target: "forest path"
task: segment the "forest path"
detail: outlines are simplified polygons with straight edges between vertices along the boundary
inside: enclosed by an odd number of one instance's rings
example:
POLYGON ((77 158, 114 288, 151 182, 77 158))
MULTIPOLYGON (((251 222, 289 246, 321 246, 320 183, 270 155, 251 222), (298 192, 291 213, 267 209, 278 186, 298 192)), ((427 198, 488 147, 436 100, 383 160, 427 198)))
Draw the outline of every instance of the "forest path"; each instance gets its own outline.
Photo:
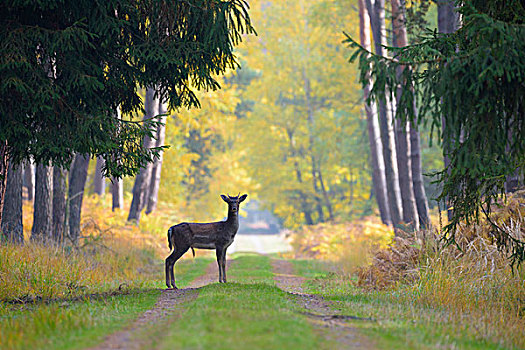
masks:
POLYGON ((229 255, 240 252, 249 252, 261 254, 269 254, 286 252, 291 250, 292 248, 285 238, 283 234, 238 234, 235 238, 233 244, 229 247, 227 251, 229 255))
POLYGON ((91 349, 166 349, 207 348, 216 342, 220 344, 219 349, 243 349, 240 339, 253 348, 269 348, 292 349, 298 348, 327 349, 375 349, 372 342, 361 334, 346 321, 357 319, 338 314, 330 301, 325 300, 320 296, 303 293, 302 286, 307 278, 296 275, 292 261, 273 258, 257 254, 239 254, 233 259, 227 259, 228 277, 232 283, 218 284, 218 269, 215 261, 208 264, 205 273, 193 280, 187 288, 176 290, 162 290, 155 306, 145 312, 126 328, 105 338, 101 344, 91 349), (296 340, 295 332, 307 334, 313 339, 296 340), (235 331, 235 336, 225 331, 229 326, 235 331), (196 337, 186 337, 192 332, 200 334, 196 337))
MULTIPOLYGON (((199 289, 218 280, 218 264, 214 261, 208 265, 204 274, 199 276, 191 282, 188 287, 180 289, 162 289, 158 300, 152 309, 146 311, 129 326, 123 330, 107 336, 103 342, 97 346, 89 349, 93 350, 116 349, 143 349, 150 348, 155 342, 153 335, 159 335, 168 328, 169 324, 180 318, 184 315, 187 306, 199 296, 199 289)), ((231 260, 227 260, 227 269, 231 264, 231 260)))
POLYGON ((352 319, 360 319, 352 316, 342 315, 334 311, 334 305, 319 295, 307 294, 303 292, 302 286, 306 279, 303 277, 295 275, 294 267, 290 260, 276 259, 271 260, 274 276, 274 280, 279 288, 291 294, 297 303, 305 310, 304 315, 306 315, 315 326, 313 330, 336 342, 337 348, 346 349, 376 349, 371 340, 358 333, 358 329, 351 327, 346 321, 352 319))

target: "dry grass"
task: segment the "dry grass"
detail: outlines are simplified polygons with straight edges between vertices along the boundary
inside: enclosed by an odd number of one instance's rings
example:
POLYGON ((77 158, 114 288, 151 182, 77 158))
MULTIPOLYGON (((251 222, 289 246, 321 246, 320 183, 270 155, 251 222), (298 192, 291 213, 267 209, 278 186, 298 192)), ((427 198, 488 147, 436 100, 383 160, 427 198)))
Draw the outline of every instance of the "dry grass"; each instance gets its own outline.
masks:
POLYGON ((79 247, 68 245, 60 247, 51 245, 45 246, 31 242, 29 238, 32 222, 32 207, 30 203, 24 203, 24 227, 26 242, 23 246, 7 245, 0 245, 0 300, 21 301, 33 301, 43 299, 67 298, 80 295, 118 289, 123 286, 127 288, 140 287, 149 281, 154 273, 160 277, 161 270, 157 264, 168 252, 166 237, 166 232, 169 225, 171 209, 163 206, 153 215, 143 217, 139 226, 126 223, 128 208, 112 212, 109 195, 103 200, 96 196, 84 198, 81 237, 79 247))
POLYGON ((349 223, 326 223, 313 226, 305 226, 299 231, 292 233, 291 239, 295 254, 295 258, 313 258, 327 260, 337 261, 337 265, 342 268, 342 273, 349 275, 353 274, 358 266, 370 261, 372 256, 370 252, 379 247, 385 248, 391 241, 393 236, 393 231, 388 227, 382 224, 378 218, 374 217, 368 217, 360 220, 349 223))
MULTIPOLYGON (((437 233, 425 232, 426 240, 424 244, 420 238, 422 233, 394 237, 386 247, 377 244, 377 239, 366 242, 369 237, 387 237, 382 230, 374 235, 366 234, 362 223, 317 226, 295 234, 294 246, 298 254, 319 258, 340 261, 343 279, 357 271, 357 284, 361 289, 361 293, 367 293, 381 302, 382 314, 386 317, 405 319, 428 325, 429 329, 444 325, 456 335, 466 335, 475 339, 510 348, 525 348, 525 272, 523 267, 512 270, 507 252, 498 250, 489 222, 482 222, 476 225, 460 225, 456 234, 457 245, 445 246, 437 233), (360 262, 361 267, 356 270, 347 268, 360 262), (379 246, 371 255, 369 247, 379 246)), ((503 227, 515 238, 525 240, 525 191, 515 194, 493 209, 492 219, 498 226, 503 227)))

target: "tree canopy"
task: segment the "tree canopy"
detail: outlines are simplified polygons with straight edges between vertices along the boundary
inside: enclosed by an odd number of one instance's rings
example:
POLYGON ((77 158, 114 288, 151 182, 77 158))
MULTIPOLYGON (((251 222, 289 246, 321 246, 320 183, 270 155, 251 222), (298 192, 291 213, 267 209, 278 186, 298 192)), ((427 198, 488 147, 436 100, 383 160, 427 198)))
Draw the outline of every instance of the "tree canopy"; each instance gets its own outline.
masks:
MULTIPOLYGON (((385 98, 385 93, 398 96, 399 105, 395 117, 429 123, 438 130, 444 153, 451 161, 449 166, 437 174, 437 180, 443 184, 440 200, 448 199, 453 209, 453 215, 446 229, 450 241, 454 240, 454 229, 464 219, 467 223, 478 218, 481 212, 490 213, 490 207, 505 191, 505 184, 509 177, 525 170, 525 62, 524 58, 525 44, 524 7, 517 1, 484 2, 480 1, 461 1, 459 9, 463 17, 463 25, 456 32, 448 34, 430 32, 422 36, 418 44, 400 48, 389 48, 390 58, 377 56, 362 47, 349 36, 347 41, 356 50, 351 59, 359 58, 362 84, 366 84, 369 70, 374 80, 370 98, 377 100, 385 98), (407 66, 402 75, 396 75, 399 66, 407 66)), ((511 257, 517 261, 525 261, 525 242, 509 235, 494 225, 494 234, 500 246, 508 248, 511 257)))
POLYGON ((247 12, 248 6, 244 0, 178 0, 174 1, 146 0, 70 1, 49 0, 45 1, 4 1, 0 7, 0 130, 0 140, 7 144, 9 158, 16 163, 31 157, 38 163, 52 162, 58 165, 68 166, 74 153, 102 156, 105 160, 105 173, 112 176, 132 175, 159 153, 159 148, 145 149, 142 144, 143 135, 151 133, 158 120, 154 118, 143 123, 117 117, 116 108, 121 108, 123 114, 140 111, 143 105, 138 93, 138 87, 156 86, 162 99, 169 99, 170 108, 199 106, 199 102, 193 89, 216 89, 220 87, 213 75, 238 66, 232 49, 241 39, 241 34, 254 32, 247 12))

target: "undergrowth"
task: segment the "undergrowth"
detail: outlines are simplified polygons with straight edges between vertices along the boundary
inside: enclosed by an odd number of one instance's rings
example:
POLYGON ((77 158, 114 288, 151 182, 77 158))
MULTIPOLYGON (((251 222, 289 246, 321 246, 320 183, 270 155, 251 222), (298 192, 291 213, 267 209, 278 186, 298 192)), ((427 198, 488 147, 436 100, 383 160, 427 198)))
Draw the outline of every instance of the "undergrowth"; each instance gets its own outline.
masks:
MULTIPOLYGON (((297 252, 304 255, 305 251, 314 250, 310 255, 339 262, 338 277, 340 282, 336 288, 354 300, 368 300, 375 306, 369 310, 368 317, 379 309, 380 313, 372 316, 390 319, 400 319, 425 325, 429 329, 445 328, 459 336, 467 336, 482 342, 508 348, 525 348, 525 272, 523 267, 512 268, 507 252, 499 250, 494 241, 490 222, 483 221, 477 224, 461 225, 456 233, 456 245, 445 245, 438 233, 432 232, 399 235, 391 240, 387 247, 380 247, 375 240, 368 244, 360 241, 367 239, 365 234, 356 233, 356 224, 348 224, 349 230, 346 237, 362 237, 348 241, 356 246, 345 248, 340 239, 346 235, 340 232, 342 225, 322 226, 322 238, 318 238, 321 233, 300 232, 309 236, 295 238, 297 252), (318 249, 328 242, 334 242, 333 247, 323 248, 321 253, 318 249), (353 262, 349 269, 348 261, 353 262)), ((512 236, 525 240, 525 200, 522 192, 509 197, 506 202, 493 209, 492 221, 501 227, 507 228, 512 236)))
POLYGON ((161 204, 155 215, 143 215, 139 226, 126 222, 128 208, 111 211, 111 197, 101 198, 97 196, 91 196, 84 199, 81 227, 81 236, 77 247, 66 241, 64 245, 44 245, 30 241, 32 218, 32 205, 28 202, 24 203, 24 223, 25 241, 24 245, 5 244, 0 245, 0 301, 18 302, 20 303, 73 297, 86 294, 117 290, 139 288, 152 285, 160 286, 163 279, 162 259, 169 253, 167 246, 166 232, 171 222, 174 211, 170 208, 161 204))

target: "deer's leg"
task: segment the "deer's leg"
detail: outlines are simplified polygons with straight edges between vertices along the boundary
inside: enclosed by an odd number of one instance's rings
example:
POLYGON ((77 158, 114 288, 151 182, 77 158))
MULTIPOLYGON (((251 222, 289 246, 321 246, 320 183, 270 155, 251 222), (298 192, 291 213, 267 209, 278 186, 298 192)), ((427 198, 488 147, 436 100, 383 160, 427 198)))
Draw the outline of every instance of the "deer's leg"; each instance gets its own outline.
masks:
POLYGON ((221 261, 222 253, 223 249, 221 248, 217 248, 216 251, 216 256, 218 265, 219 275, 219 283, 222 283, 222 272, 221 261))
POLYGON ((223 284, 227 282, 226 275, 226 250, 225 248, 222 252, 221 263, 223 272, 222 273, 223 284))
POLYGON ((179 260, 182 256, 189 248, 189 246, 188 246, 181 249, 177 248, 166 260, 166 284, 168 288, 172 288, 177 289, 175 282, 174 271, 174 266, 177 260, 179 260))

